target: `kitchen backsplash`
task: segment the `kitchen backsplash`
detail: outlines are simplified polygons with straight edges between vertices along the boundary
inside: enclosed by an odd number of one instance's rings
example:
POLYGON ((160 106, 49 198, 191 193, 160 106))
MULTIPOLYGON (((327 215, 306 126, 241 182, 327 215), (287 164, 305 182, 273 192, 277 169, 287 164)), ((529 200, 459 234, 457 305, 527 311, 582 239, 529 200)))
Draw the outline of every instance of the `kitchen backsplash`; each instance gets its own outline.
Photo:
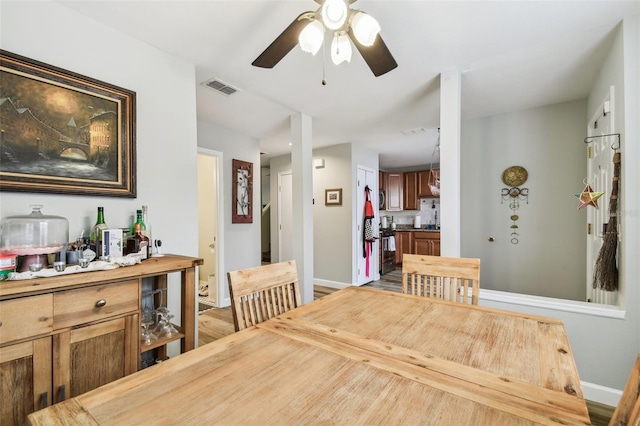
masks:
POLYGON ((420 200, 420 210, 392 211, 389 212, 385 211, 380 211, 380 216, 389 216, 389 224, 392 216, 397 225, 414 225, 415 217, 419 214, 422 226, 430 224, 440 224, 440 198, 425 198, 420 200))

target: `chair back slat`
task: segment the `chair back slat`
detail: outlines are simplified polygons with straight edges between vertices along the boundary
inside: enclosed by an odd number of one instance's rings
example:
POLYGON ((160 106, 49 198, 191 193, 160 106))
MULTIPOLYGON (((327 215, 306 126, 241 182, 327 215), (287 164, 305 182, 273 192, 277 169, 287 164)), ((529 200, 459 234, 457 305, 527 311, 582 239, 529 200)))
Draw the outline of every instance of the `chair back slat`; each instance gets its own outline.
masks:
POLYGON ((639 354, 627 381, 620 400, 609 423, 609 426, 636 426, 640 425, 640 354, 639 354))
POLYGON ((458 258, 405 254, 403 258, 402 273, 403 293, 452 301, 453 302, 478 304, 480 285, 480 260, 473 258, 458 258))
POLYGON ((301 298, 298 286, 298 276, 295 261, 283 262, 234 271, 228 273, 228 279, 234 323, 236 331, 252 326, 284 313, 301 305, 301 298))

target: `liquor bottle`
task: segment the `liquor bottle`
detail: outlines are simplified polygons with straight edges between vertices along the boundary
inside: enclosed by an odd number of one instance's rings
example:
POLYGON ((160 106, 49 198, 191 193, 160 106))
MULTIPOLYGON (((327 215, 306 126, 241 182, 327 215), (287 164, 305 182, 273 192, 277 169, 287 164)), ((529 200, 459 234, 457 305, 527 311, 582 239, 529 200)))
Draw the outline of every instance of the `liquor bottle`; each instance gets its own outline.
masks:
POLYGON ((130 231, 131 235, 135 235, 135 225, 140 224, 141 229, 143 233, 145 232, 146 228, 146 226, 143 220, 143 210, 136 210, 136 220, 132 225, 130 231))
POLYGON ((145 226, 142 230, 142 234, 148 238, 149 239, 150 247, 150 253, 151 253, 153 249, 152 242, 153 244, 152 234, 152 230, 151 225, 149 221, 148 214, 148 206, 143 204, 142 209, 142 220, 145 226))
POLYGON ((126 239, 126 254, 141 254, 141 260, 145 260, 149 258, 149 246, 150 246, 148 238, 142 234, 140 224, 136 223, 134 226, 134 234, 126 239))
POLYGON ((93 247, 96 254, 96 259, 101 259, 102 255, 102 237, 103 239, 102 231, 108 228, 104 218, 104 207, 97 207, 97 219, 95 224, 92 229, 90 236, 90 243, 93 247))

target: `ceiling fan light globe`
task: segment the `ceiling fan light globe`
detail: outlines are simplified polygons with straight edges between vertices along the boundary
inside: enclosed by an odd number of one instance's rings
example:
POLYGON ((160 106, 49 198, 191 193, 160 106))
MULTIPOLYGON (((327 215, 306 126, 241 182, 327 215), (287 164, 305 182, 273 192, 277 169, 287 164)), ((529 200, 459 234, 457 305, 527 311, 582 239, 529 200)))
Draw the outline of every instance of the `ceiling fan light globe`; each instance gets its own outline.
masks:
POLYGON ((336 66, 345 61, 350 62, 352 54, 352 48, 349 40, 345 33, 335 33, 332 41, 331 48, 331 55, 332 61, 336 66))
POLYGON ((369 15, 359 11, 352 19, 351 24, 354 34, 359 43, 367 47, 373 45, 379 32, 382 29, 376 19, 369 15))
POLYGON ((348 16, 348 9, 344 0, 325 0, 322 6, 321 13, 322 19, 326 27, 332 30, 335 30, 343 26, 348 16))
POLYGON ((315 56, 315 55, 319 50, 322 45, 324 37, 324 26, 317 20, 313 20, 301 31, 298 40, 300 46, 303 51, 310 53, 315 56))

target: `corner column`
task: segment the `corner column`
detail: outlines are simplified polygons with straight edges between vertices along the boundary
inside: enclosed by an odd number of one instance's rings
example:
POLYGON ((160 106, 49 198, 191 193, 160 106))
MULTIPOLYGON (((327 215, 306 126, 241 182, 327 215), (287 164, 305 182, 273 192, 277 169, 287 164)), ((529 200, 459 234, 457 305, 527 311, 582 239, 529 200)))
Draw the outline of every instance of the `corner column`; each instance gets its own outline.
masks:
POLYGON ((440 104, 441 113, 440 118, 440 168, 441 190, 440 194, 441 206, 441 255, 449 257, 459 257, 461 252, 460 241, 461 237, 460 200, 460 144, 461 122, 461 70, 450 70, 441 73, 440 104))
POLYGON ((293 245, 294 258, 296 262, 302 299, 305 304, 313 301, 314 290, 313 249, 313 185, 312 162, 312 121, 311 117, 302 113, 296 113, 291 116, 292 168, 293 245))

